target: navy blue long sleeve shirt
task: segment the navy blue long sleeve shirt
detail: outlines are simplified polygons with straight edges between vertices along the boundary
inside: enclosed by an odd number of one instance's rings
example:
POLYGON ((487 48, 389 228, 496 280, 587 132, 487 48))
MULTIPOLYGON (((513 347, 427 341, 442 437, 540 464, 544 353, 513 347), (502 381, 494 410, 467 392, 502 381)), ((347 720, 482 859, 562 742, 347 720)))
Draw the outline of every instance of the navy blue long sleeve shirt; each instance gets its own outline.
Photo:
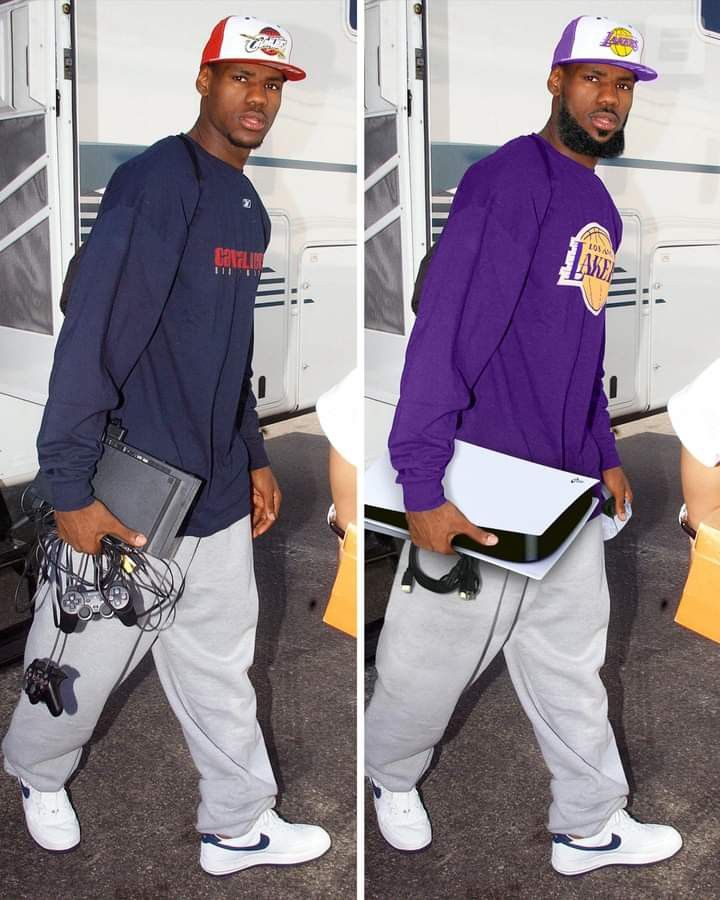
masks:
POLYGON ((101 437, 109 418, 121 418, 129 444, 203 479, 203 485, 182 533, 201 537, 221 530, 249 513, 251 505, 249 470, 267 465, 250 382, 255 295, 271 230, 268 215, 246 175, 195 145, 201 178, 197 179, 190 156, 178 137, 168 137, 118 168, 108 185, 95 224, 84 249, 70 293, 66 319, 58 339, 45 412, 38 440, 39 463, 52 488, 54 506, 60 510, 80 509, 93 501, 91 482, 101 450, 101 437))

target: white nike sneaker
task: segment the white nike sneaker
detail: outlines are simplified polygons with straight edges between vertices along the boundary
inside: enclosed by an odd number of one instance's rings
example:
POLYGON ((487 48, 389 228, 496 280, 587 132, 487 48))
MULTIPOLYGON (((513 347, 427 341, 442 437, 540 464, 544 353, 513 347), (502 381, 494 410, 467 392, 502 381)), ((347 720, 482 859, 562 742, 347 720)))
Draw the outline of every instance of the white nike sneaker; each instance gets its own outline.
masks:
POLYGON ((200 864, 205 872, 217 876, 226 875, 258 865, 292 865, 312 860, 323 855, 332 846, 329 834, 319 826, 289 823, 278 816, 272 808, 262 814, 247 833, 238 837, 226 838, 213 834, 201 834, 200 864))
POLYGON ((573 838, 565 834, 553 834, 551 864, 556 871, 565 875, 578 875, 608 865, 641 865, 657 862, 672 856, 680 850, 683 842, 680 833, 671 826, 639 823, 623 809, 617 810, 599 833, 588 838, 573 838))
POLYGON ((26 824, 32 838, 41 848, 55 852, 64 852, 74 848, 80 843, 80 828, 76 814, 64 789, 58 792, 39 792, 20 780, 26 824))
POLYGON ((430 844, 432 839, 432 830, 429 818, 418 792, 415 788, 408 792, 391 792, 371 780, 374 803, 380 832, 386 841, 395 848, 407 852, 421 850, 430 844))

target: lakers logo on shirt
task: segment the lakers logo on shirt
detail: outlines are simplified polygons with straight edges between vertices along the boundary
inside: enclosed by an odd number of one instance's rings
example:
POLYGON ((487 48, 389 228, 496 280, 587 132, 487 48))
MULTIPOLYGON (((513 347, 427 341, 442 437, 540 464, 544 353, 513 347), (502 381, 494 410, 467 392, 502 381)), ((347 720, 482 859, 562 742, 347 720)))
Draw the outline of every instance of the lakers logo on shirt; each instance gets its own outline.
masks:
POLYGON ((565 262, 559 273, 558 285, 576 287, 580 290, 587 308, 596 316, 600 313, 607 299, 614 263, 614 251, 608 231, 596 222, 591 222, 579 229, 576 235, 570 238, 570 243, 565 262))

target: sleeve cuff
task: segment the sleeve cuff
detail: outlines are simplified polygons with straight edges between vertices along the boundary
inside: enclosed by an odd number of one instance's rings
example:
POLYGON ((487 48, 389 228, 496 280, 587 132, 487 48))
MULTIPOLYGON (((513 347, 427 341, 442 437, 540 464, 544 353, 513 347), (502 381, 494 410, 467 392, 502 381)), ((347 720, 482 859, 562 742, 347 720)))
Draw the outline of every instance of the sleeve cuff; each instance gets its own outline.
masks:
POLYGON ((251 471, 269 466, 270 464, 264 445, 264 440, 260 434, 257 440, 250 441, 246 439, 246 444, 248 452, 249 462, 249 468, 251 471))
POLYGON ((52 505, 58 512, 71 512, 89 506, 95 499, 88 482, 66 483, 53 483, 49 478, 52 505))
POLYGON ((402 484, 405 509, 410 512, 426 511, 441 506, 446 500, 440 479, 424 482, 414 482, 402 484))
POLYGON ((613 444, 611 447, 600 448, 601 458, 601 470, 604 471, 611 468, 618 467, 622 465, 619 455, 613 441, 613 444))

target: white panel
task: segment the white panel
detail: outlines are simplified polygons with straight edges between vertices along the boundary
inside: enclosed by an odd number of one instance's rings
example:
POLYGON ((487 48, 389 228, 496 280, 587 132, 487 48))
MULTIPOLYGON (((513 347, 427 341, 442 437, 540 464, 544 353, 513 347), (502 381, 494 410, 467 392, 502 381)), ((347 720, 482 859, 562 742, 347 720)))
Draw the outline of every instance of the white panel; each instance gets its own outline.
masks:
MULTIPOLYGON (((384 98, 380 83, 382 74, 383 80, 386 84, 390 74, 394 69, 396 62, 387 52, 387 47, 383 47, 385 55, 381 62, 381 3, 375 2, 367 5, 365 10, 364 45, 364 81, 365 85, 364 96, 365 107, 368 112, 377 112, 393 110, 395 105, 384 98)), ((384 29, 387 34, 387 21, 384 29)))
POLYGON ((404 85, 405 77, 403 65, 404 61, 403 53, 404 41, 399 41, 398 36, 402 33, 399 29, 399 17, 404 14, 403 4, 396 2, 388 2, 380 2, 379 61, 379 87, 381 97, 389 104, 395 107, 399 106, 404 95, 404 85))
POLYGON ((622 412, 623 407, 635 402, 638 390, 636 361, 638 353, 639 327, 640 318, 647 309, 647 294, 643 295, 641 288, 640 257, 640 219, 636 216, 623 215, 623 238, 616 260, 606 308, 605 390, 611 412, 616 415, 622 412))
POLYGON ((30 480, 36 472, 38 467, 34 436, 38 433, 44 406, 0 394, 0 424, 2 422, 0 446, 0 487, 30 480))
POLYGON ((356 305, 356 245, 310 247, 302 254, 298 295, 301 344, 300 407, 311 405, 320 394, 336 383, 356 365, 355 313, 356 305))
POLYGON ((264 261, 264 269, 255 301, 255 332, 253 366, 253 387, 258 403, 258 409, 263 415, 271 414, 273 405, 284 402, 287 396, 286 371, 288 359, 288 334, 289 330, 290 292, 288 266, 289 242, 289 224, 286 216, 275 214, 271 216, 272 236, 264 261))
POLYGON ((47 28, 52 19, 52 4, 44 0, 34 0, 29 4, 28 35, 28 98, 39 107, 47 107, 53 105, 55 92, 54 86, 48 78, 49 73, 54 69, 54 49, 52 35, 47 28))
POLYGON ((718 354, 720 327, 720 294, 718 290, 718 274, 720 270, 720 245, 702 246, 662 247, 656 250, 653 258, 651 300, 652 319, 651 328, 652 341, 651 356, 651 406, 656 407, 666 404, 670 396, 700 373, 718 354))
POLYGON ((395 405, 365 398, 365 429, 366 433, 365 450, 365 462, 367 467, 376 459, 385 453, 395 411, 395 405))
POLYGON ((11 10, 10 19, 11 25, 13 96, 12 105, 15 110, 26 112, 37 111, 47 104, 32 98, 30 91, 31 76, 29 64, 32 57, 32 65, 35 70, 32 75, 33 88, 40 98, 47 97, 48 91, 47 85, 43 90, 43 82, 47 80, 47 62, 42 59, 42 53, 49 51, 52 60, 52 50, 45 47, 42 36, 44 18, 47 13, 48 5, 40 0, 31 13, 29 5, 19 6, 11 10), (30 46, 31 40, 30 31, 32 21, 32 52, 30 46))
POLYGON ((12 64, 10 22, 10 10, 0 10, 0 112, 12 110, 12 64))

